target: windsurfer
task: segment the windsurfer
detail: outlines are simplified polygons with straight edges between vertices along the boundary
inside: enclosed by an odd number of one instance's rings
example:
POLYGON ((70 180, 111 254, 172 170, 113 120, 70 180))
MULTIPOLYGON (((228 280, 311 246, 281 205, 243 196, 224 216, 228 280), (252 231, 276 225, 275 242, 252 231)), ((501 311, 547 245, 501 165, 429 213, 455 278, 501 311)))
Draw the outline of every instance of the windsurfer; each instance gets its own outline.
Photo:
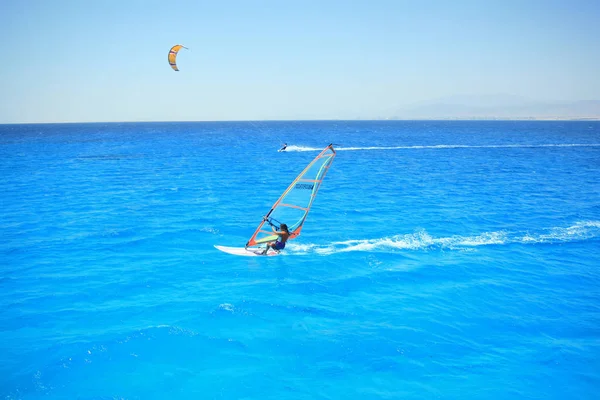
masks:
POLYGON ((290 235, 288 228, 286 224, 280 224, 280 231, 275 231, 273 228, 273 233, 279 236, 276 241, 267 243, 266 249, 264 250, 262 254, 266 254, 270 247, 271 248, 276 251, 283 250, 288 239, 290 235))

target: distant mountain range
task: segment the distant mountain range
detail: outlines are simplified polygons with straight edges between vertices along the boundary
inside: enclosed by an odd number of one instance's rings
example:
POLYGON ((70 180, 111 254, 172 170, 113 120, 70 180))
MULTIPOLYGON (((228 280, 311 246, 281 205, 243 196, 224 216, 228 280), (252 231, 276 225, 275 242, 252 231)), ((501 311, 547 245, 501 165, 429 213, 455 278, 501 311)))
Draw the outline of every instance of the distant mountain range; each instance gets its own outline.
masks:
POLYGON ((432 101, 419 103, 403 107, 393 111, 389 118, 396 119, 596 119, 600 119, 600 100, 592 100, 568 102, 544 102, 527 99, 519 96, 505 95, 473 96, 465 95, 442 98, 432 101))

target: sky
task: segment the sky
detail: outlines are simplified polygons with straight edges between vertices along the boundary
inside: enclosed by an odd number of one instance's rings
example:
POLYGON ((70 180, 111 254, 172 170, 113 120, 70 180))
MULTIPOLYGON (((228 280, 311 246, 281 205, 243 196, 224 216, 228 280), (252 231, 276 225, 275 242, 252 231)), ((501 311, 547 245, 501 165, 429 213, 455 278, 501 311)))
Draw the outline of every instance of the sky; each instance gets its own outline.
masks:
POLYGON ((541 101, 600 100, 600 0, 425 0, 415 1, 393 0, 213 1, 97 0, 1 0, 0 11, 0 123, 144 121, 189 121, 381 118, 391 115, 400 107, 453 95, 513 95, 541 101), (179 72, 172 71, 167 60, 168 50, 177 43, 186 46, 177 57, 179 72))

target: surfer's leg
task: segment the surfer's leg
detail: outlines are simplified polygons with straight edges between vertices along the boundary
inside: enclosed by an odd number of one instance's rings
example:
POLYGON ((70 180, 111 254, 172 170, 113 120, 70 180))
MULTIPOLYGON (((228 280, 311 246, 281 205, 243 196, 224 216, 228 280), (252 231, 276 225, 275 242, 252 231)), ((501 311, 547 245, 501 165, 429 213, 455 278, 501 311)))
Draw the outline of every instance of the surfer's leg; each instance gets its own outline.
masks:
POLYGON ((265 250, 260 254, 265 255, 268 251, 271 246, 271 243, 267 243, 265 250))

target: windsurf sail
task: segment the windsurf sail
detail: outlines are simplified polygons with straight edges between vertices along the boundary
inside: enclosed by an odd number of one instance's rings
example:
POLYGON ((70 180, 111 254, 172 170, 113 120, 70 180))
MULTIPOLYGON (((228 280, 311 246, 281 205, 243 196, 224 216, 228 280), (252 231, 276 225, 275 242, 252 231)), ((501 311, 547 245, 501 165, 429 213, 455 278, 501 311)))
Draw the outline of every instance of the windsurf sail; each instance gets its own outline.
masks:
POLYGON ((176 61, 177 55, 180 49, 184 48, 188 49, 182 45, 174 45, 170 50, 168 56, 168 60, 170 65, 173 70, 178 71, 180 70, 177 68, 176 61))
POLYGON ((286 224, 290 233, 289 241, 300 235, 301 230, 323 180, 336 154, 331 143, 317 156, 311 162, 294 180, 273 205, 246 244, 246 248, 277 240, 277 235, 273 235, 273 229, 278 230, 282 223, 286 224))

